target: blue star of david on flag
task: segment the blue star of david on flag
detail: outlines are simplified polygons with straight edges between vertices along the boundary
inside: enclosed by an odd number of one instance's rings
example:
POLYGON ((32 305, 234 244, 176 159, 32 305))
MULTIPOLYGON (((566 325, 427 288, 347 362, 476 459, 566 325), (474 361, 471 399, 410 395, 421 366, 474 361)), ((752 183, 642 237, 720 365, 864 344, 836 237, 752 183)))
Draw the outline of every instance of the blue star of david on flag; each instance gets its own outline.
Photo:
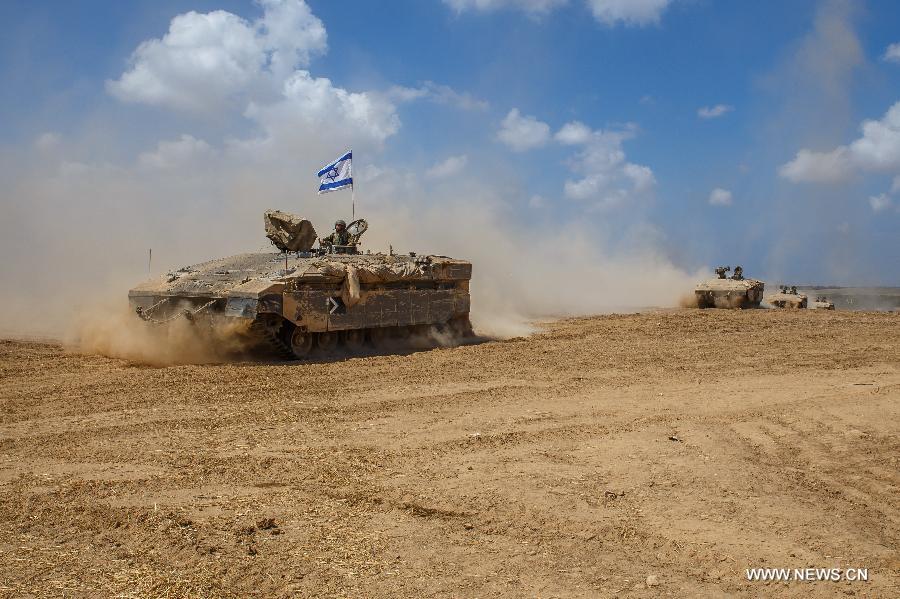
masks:
POLYGON ((352 172, 352 149, 333 162, 321 169, 317 174, 320 179, 319 194, 338 190, 353 185, 352 172))

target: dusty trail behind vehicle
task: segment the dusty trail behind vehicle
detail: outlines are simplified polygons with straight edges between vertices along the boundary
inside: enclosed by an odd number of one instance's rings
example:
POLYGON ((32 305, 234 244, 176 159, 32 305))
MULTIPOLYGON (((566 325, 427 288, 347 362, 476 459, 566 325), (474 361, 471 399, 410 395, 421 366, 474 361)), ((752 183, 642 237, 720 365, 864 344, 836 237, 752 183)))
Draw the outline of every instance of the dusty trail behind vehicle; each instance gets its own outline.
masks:
POLYGON ((532 337, 395 356, 374 356, 327 363, 275 364, 250 363, 150 368, 108 358, 72 354, 51 343, 0 341, 0 596, 291 596, 648 596, 845 596, 896 596, 900 590, 900 470, 900 315, 895 313, 680 310, 560 321, 532 337), (745 567, 869 567, 869 583, 748 583, 745 567))

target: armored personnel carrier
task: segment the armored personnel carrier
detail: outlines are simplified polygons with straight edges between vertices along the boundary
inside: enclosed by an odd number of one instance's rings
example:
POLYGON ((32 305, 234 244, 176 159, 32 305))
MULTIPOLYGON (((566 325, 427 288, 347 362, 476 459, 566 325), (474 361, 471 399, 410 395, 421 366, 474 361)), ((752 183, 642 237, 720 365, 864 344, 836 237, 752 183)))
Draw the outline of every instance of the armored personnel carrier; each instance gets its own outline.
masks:
POLYGON ((817 296, 810 306, 809 305, 810 309, 835 310, 835 304, 827 299, 827 297, 823 296, 817 296))
POLYGON ((806 294, 798 293, 796 286, 791 286, 783 285, 779 287, 779 292, 766 297, 765 301, 773 307, 785 309, 807 309, 808 297, 806 294))
POLYGON ((444 334, 462 337, 473 334, 469 322, 471 262, 435 255, 359 253, 357 243, 369 225, 361 218, 347 226, 348 244, 338 246, 320 239, 320 248, 312 249, 317 233, 309 221, 277 210, 265 213, 266 234, 280 252, 242 254, 184 267, 130 289, 129 303, 138 315, 150 323, 163 323, 182 317, 232 325, 255 344, 273 351, 285 359, 300 359, 343 346, 354 350, 392 338, 435 329, 444 334))
POLYGON ((736 266, 731 277, 726 276, 731 270, 730 266, 715 268, 717 278, 708 280, 701 283, 695 288, 696 303, 699 308, 728 308, 732 309, 753 308, 759 307, 763 296, 764 282, 743 277, 743 270, 741 266, 736 266))

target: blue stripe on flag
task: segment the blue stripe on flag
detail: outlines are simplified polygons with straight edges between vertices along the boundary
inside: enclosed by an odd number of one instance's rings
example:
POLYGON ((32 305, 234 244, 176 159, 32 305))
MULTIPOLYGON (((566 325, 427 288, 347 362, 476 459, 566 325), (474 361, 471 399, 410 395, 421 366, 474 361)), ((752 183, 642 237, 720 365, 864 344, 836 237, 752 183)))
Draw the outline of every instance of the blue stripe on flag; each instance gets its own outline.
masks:
POLYGON ((317 176, 321 177, 328 171, 334 167, 335 165, 348 159, 352 159, 352 151, 348 151, 345 155, 326 166, 321 169, 317 174, 317 176))
POLYGON ((320 185, 319 192, 328 191, 332 191, 353 184, 353 179, 351 178, 341 180, 320 185))

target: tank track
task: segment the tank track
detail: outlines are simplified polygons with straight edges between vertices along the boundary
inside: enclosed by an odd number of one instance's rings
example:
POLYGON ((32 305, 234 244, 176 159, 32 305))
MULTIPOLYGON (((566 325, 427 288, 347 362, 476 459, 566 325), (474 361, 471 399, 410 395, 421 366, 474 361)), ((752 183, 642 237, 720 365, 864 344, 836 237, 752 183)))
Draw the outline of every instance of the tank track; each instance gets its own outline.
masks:
POLYGON ((256 345, 265 351, 274 355, 281 359, 293 361, 297 359, 289 345, 283 340, 280 334, 282 326, 277 327, 273 327, 271 322, 261 319, 255 319, 250 325, 249 330, 251 337, 256 345))
MULTIPOLYGON (((293 325, 279 317, 275 319, 263 317, 256 317, 246 330, 250 343, 260 351, 285 361, 295 361, 303 359, 297 356, 286 339, 293 325)), ((468 318, 461 318, 434 325, 422 325, 425 329, 417 333, 428 338, 428 330, 433 328, 445 334, 449 333, 457 342, 462 342, 466 339, 475 336, 468 318)), ((409 327, 387 327, 382 329, 386 334, 385 338, 380 340, 384 344, 390 337, 395 340, 409 338, 412 332, 409 327)), ((378 329, 363 329, 367 336, 378 329)), ((309 357, 315 357, 319 348, 315 348, 309 357)), ((374 343, 377 349, 379 341, 370 340, 369 344, 374 343)), ((370 349, 357 348, 364 353, 370 349)), ((343 342, 340 347, 343 352, 343 342)))

